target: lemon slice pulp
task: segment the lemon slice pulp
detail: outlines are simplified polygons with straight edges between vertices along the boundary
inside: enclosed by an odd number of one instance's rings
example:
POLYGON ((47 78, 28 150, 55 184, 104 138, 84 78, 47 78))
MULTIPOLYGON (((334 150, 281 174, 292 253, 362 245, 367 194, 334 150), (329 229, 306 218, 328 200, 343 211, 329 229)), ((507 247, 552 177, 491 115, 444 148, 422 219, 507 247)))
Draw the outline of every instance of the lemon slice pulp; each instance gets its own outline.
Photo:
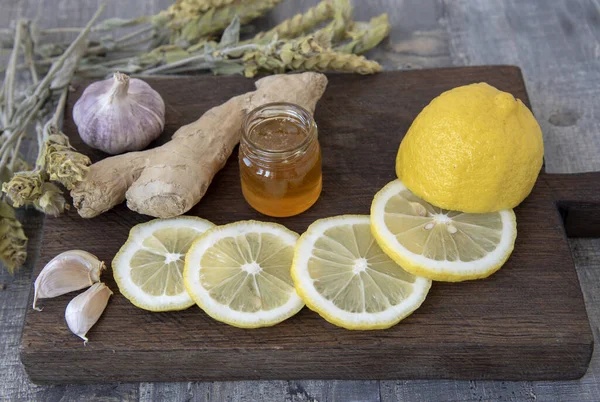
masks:
POLYGON ((296 314, 304 305, 294 287, 290 274, 293 252, 298 235, 281 225, 254 221, 242 221, 217 227, 208 231, 193 244, 186 256, 184 278, 187 290, 196 303, 209 315, 219 321, 242 328, 254 328, 274 325, 296 314))
POLYGON ((113 274, 121 293, 135 305, 140 308, 152 311, 162 311, 179 310, 187 308, 195 304, 185 289, 182 275, 185 256, 190 246, 199 235, 215 225, 210 222, 199 218, 182 216, 177 218, 169 219, 158 219, 134 226, 131 230, 128 239, 112 261, 113 274))
POLYGON ((406 188, 399 179, 389 183, 375 195, 371 208, 371 219, 372 231, 379 244, 386 253, 409 272, 435 280, 444 281, 459 281, 487 277, 499 269, 509 257, 514 247, 517 232, 514 212, 510 210, 478 214, 444 210, 436 207, 417 197, 406 188))
POLYGON ((417 309, 424 300, 431 285, 431 281, 408 273, 387 256, 378 245, 371 233, 369 215, 343 215, 315 221, 300 238, 295 250, 292 274, 296 288, 308 307, 333 324, 349 329, 382 329, 394 325, 417 309))

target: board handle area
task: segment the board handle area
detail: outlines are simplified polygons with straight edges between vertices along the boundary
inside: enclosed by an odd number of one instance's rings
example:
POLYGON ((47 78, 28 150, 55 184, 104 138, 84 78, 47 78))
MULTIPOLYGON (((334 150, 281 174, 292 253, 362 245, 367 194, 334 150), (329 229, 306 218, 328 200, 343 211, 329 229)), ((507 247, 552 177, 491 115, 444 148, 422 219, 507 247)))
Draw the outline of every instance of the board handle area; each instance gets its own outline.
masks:
POLYGON ((600 172, 591 172, 589 173, 565 174, 541 174, 540 179, 544 181, 550 189, 552 193, 556 204, 563 218, 566 232, 568 237, 600 237, 600 172))

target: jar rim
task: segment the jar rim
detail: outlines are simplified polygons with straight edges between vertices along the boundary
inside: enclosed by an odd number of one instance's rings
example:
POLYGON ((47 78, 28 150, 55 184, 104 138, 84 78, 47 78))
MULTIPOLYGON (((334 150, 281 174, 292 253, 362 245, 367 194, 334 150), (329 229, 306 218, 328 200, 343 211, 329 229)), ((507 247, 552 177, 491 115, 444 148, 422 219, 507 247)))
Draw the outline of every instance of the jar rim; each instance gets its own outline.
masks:
POLYGON ((242 139, 255 150, 265 155, 276 155, 281 156, 295 153, 307 147, 315 139, 317 131, 316 123, 311 113, 300 105, 288 102, 271 102, 259 106, 247 113, 243 120, 242 129, 242 139), (292 115, 298 118, 305 126, 307 135, 300 143, 290 148, 281 150, 272 150, 266 149, 256 144, 250 137, 250 123, 262 112, 269 109, 279 109, 283 112, 292 112, 292 115))

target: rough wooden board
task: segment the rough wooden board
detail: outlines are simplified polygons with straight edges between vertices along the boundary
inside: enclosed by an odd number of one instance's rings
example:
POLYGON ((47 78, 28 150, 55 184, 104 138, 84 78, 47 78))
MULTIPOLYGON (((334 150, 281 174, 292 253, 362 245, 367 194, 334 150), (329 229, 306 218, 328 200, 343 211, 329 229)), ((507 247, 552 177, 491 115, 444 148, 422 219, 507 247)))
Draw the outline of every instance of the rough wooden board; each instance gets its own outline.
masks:
MULTIPOLYGON (((331 326, 307 309, 275 327, 247 331, 217 323, 196 308, 180 312, 154 314, 134 308, 117 290, 109 271, 103 279, 116 293, 105 313, 88 335, 92 341, 84 349, 61 320, 67 296, 41 302, 45 312, 28 311, 23 334, 21 356, 30 378, 38 382, 101 382, 109 380, 261 379, 324 378, 335 379, 449 378, 514 379, 560 379, 580 377, 588 367, 592 339, 578 283, 554 198, 558 194, 578 203, 589 201, 593 207, 600 210, 600 174, 567 176, 542 174, 531 196, 516 210, 519 234, 513 255, 502 270, 487 280, 456 284, 436 283, 422 307, 401 324, 385 331, 348 331, 331 326)), ((485 81, 529 103, 518 68, 499 66, 384 73, 370 77, 333 74, 315 113, 323 154, 323 192, 317 204, 299 216, 282 219, 270 219, 253 211, 241 197, 237 157, 235 153, 215 178, 203 200, 188 213, 222 224, 243 219, 275 220, 300 233, 316 219, 343 213, 368 213, 373 194, 395 177, 393 169, 397 146, 412 120, 425 104, 445 90, 468 83, 485 81)), ((41 253, 35 272, 57 254, 69 248, 86 249, 108 263, 125 240, 132 225, 149 219, 120 206, 96 218, 85 220, 72 211, 55 220, 45 220, 41 253)), ((168 105, 165 132, 159 143, 169 138, 176 128, 191 121, 208 108, 252 87, 252 82, 240 77, 200 77, 184 78, 146 79, 163 97, 168 105)), ((64 127, 73 145, 96 160, 104 155, 84 146, 71 119, 66 117, 64 127)), ((68 100, 67 117, 84 86, 80 85, 68 100)))
MULTIPOLYGON (((387 69, 427 66, 442 66, 481 63, 501 63, 507 60, 522 67, 536 114, 547 116, 570 116, 574 110, 579 117, 572 126, 551 126, 550 121, 542 122, 546 138, 547 167, 553 172, 570 172, 598 170, 600 141, 592 136, 589 142, 568 142, 570 136, 600 132, 600 123, 594 110, 600 85, 596 68, 598 41, 598 2, 593 0, 569 1, 525 0, 499 1, 415 0, 372 0, 360 3, 357 15, 364 19, 384 11, 388 13, 393 26, 391 37, 383 46, 384 57, 378 55, 387 69), (547 88, 544 95, 552 91, 552 81, 558 77, 570 90, 565 93, 551 93, 550 103, 535 88, 547 88), (556 25, 557 21, 565 18, 575 27, 569 35, 553 35, 557 29, 570 24, 556 25), (511 29, 506 20, 516 21, 520 26, 519 35, 506 38, 511 29), (554 66, 551 71, 538 72, 537 66, 543 64, 554 66), (559 137, 566 143, 558 149, 555 145, 559 137), (583 16, 578 10, 591 10, 583 16), (515 52, 516 40, 521 44, 515 52)), ((592 365, 581 381, 551 382, 427 381, 381 382, 381 400, 441 401, 446 400, 488 400, 492 398, 504 400, 531 400, 600 401, 599 355, 594 354, 592 365)), ((143 383, 139 385, 140 395, 151 389, 158 395, 164 390, 180 389, 180 393, 169 394, 172 401, 197 400, 247 400, 243 395, 278 386, 286 395, 286 400, 352 400, 352 393, 371 384, 359 381, 302 381, 308 394, 286 392, 292 382, 255 382, 228 382, 218 394, 192 394, 201 384, 143 383), (334 399, 325 392, 317 392, 321 388, 343 390, 345 398, 334 399)), ((17 349, 6 346, 0 356, 0 378, 13 380, 0 381, 0 400, 77 400, 74 395, 90 400, 138 400, 138 384, 129 384, 96 386, 38 387, 29 382, 17 361, 17 349)), ((46 27, 83 26, 103 0, 0 0, 0 27, 7 28, 10 20, 20 15, 32 18, 39 16, 46 27)), ((596 267, 600 265, 600 242, 596 240, 571 240, 571 247, 585 244, 575 256, 580 276, 583 268, 588 280, 581 283, 593 328, 600 324, 599 312, 600 280, 596 267)), ((14 293, 4 298, 0 297, 0 308, 4 313, 0 326, 8 320, 22 322, 30 288, 31 262, 15 278, 4 275, 1 280, 14 293)), ((105 17, 134 17, 143 13, 152 14, 169 4, 171 0, 128 0, 126 4, 119 0, 109 0, 105 17)), ((280 20, 304 9, 318 0, 285 0, 277 9, 260 23, 280 20)), ((8 333, 2 333, 0 345, 17 345, 20 337, 20 326, 13 325, 8 333)), ((276 394, 264 393, 264 400, 280 401, 276 394)), ((380 400, 380 395, 374 391, 370 400, 380 400)))

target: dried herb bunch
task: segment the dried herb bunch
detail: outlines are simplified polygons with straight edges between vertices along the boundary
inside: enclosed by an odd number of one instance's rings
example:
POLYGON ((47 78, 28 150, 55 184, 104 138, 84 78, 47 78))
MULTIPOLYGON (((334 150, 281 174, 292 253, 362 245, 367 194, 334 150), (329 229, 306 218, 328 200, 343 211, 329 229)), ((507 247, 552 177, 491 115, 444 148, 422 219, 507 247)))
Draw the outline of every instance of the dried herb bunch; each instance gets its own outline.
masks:
POLYGON ((266 31, 241 39, 241 32, 249 32, 249 27, 243 26, 277 6, 282 0, 178 0, 167 9, 153 16, 143 16, 133 19, 110 18, 96 23, 105 6, 101 7, 84 28, 41 29, 32 20, 15 20, 14 29, 4 30, 0 43, 12 49, 0 92, 0 182, 3 192, 0 201, 0 259, 11 272, 25 262, 27 240, 14 212, 14 207, 29 206, 56 217, 68 207, 61 187, 71 188, 85 178, 90 160, 75 150, 60 129, 60 119, 63 113, 69 85, 75 76, 102 78, 116 71, 137 75, 174 74, 211 70, 214 74, 243 74, 251 78, 260 72, 277 73, 288 71, 336 71, 369 74, 379 71, 381 67, 377 62, 366 59, 362 54, 378 45, 388 34, 390 27, 385 13, 364 23, 353 21, 351 0, 326 0, 266 31), (33 125, 38 146, 38 157, 33 167, 26 163, 19 150, 33 125), (53 43, 45 39, 51 34, 77 33, 72 43, 53 43), (29 87, 17 89, 17 76, 29 76, 29 87), (122 35, 123 28, 130 30, 122 35))
MULTIPOLYGON (((79 61, 87 46, 86 38, 103 9, 101 7, 78 36, 49 67, 42 79, 33 56, 36 31, 31 21, 21 20, 17 21, 15 29, 13 48, 0 93, 0 169, 3 195, 0 201, 0 259, 11 273, 20 267, 26 259, 27 238, 24 233, 21 225, 16 218, 14 207, 31 206, 49 215, 57 216, 65 210, 66 202, 61 189, 49 180, 65 184, 78 178, 70 173, 67 181, 52 172, 68 170, 66 158, 60 160, 53 156, 53 142, 57 141, 56 137, 64 137, 62 141, 68 143, 67 137, 57 129, 64 108, 69 84, 79 61), (28 132, 29 126, 35 123, 36 129, 36 137, 39 149, 38 164, 32 169, 24 160, 20 153, 21 145, 28 132), (18 62, 23 59, 30 74, 31 85, 24 90, 16 91, 16 81, 18 70, 18 62), (57 100, 57 106, 52 114, 53 100, 57 100), (45 118, 48 114, 52 115, 44 124, 45 118)), ((83 173, 90 163, 88 158, 71 150, 73 159, 77 161, 77 167, 83 173)), ((84 177, 80 173, 79 180, 84 177)))
MULTIPOLYGON (((90 42, 79 61, 75 75, 96 78, 105 77, 116 71, 128 74, 174 74, 205 71, 221 74, 243 73, 251 77, 259 71, 269 73, 312 70, 321 71, 340 71, 367 74, 381 70, 380 64, 359 56, 378 45, 388 34, 390 29, 386 13, 374 18, 367 22, 353 22, 351 0, 324 0, 313 7, 284 21, 265 32, 260 32, 245 40, 240 40, 240 32, 249 30, 243 25, 273 9, 282 0, 177 0, 171 7, 153 16, 144 16, 133 19, 109 18, 93 26, 91 36, 100 36, 90 42), (115 32, 121 28, 133 28, 133 32, 118 36, 115 32), (294 53, 294 62, 288 61, 291 49, 294 53), (307 42, 316 42, 319 46, 308 46, 307 42)), ((75 28, 43 30, 35 27, 35 36, 30 51, 32 61, 42 73, 69 46, 64 43, 39 43, 43 34, 69 32, 75 28)), ((23 63, 18 68, 28 68, 28 63, 23 63)))

